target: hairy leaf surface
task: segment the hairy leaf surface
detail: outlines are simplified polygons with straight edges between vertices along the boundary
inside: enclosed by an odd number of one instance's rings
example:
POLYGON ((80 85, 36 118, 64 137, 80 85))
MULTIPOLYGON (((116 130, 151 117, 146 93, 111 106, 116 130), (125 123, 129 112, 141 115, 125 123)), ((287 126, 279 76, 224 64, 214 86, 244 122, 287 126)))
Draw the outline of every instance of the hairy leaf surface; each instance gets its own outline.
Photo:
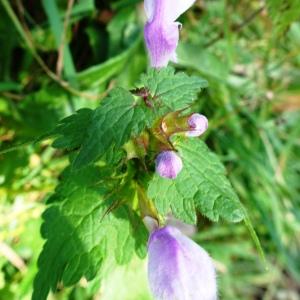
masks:
POLYGON ((217 156, 210 151, 202 140, 195 138, 189 139, 177 136, 174 140, 174 144, 182 159, 184 167, 180 174, 173 180, 162 178, 156 174, 150 182, 148 189, 148 196, 153 199, 158 210, 164 215, 170 208, 175 216, 187 222, 192 223, 196 223, 196 208, 205 216, 213 221, 218 221, 220 217, 228 221, 236 222, 241 220, 245 217, 238 198, 225 174, 225 169, 217 156))
POLYGON ((166 106, 170 111, 179 110, 183 109, 190 105, 197 99, 197 95, 201 90, 203 88, 207 87, 208 85, 207 81, 199 77, 195 76, 189 76, 182 72, 176 73, 174 69, 170 67, 159 70, 150 69, 147 74, 143 75, 141 79, 141 83, 149 90, 153 98, 153 102, 159 106, 166 106))
POLYGON ((64 149, 73 149, 79 147, 82 143, 86 135, 87 128, 93 113, 92 109, 80 109, 74 114, 61 120, 57 126, 51 134, 55 134, 60 136, 53 142, 53 148, 64 149))
POLYGON ((79 168, 95 161, 106 153, 113 146, 117 150, 129 140, 131 136, 138 135, 147 125, 151 119, 149 109, 145 106, 143 102, 136 100, 131 93, 121 88, 117 88, 112 90, 108 97, 104 99, 102 104, 95 111, 90 122, 87 132, 87 134, 79 153, 74 163, 74 166, 79 168))
POLYGON ((53 196, 50 206, 43 215, 44 223, 42 227, 42 235, 47 240, 38 261, 39 270, 34 283, 33 300, 42 300, 46 299, 50 289, 55 291, 60 282, 67 286, 74 284, 83 276, 89 281, 95 277, 104 261, 113 260, 120 264, 124 264, 130 260, 134 252, 143 257, 145 253, 147 234, 146 230, 135 212, 125 205, 120 205, 120 202, 125 200, 122 191, 115 187, 115 192, 111 194, 112 180, 107 184, 100 168, 96 167, 89 167, 80 170, 80 174, 67 170, 65 177, 53 196))

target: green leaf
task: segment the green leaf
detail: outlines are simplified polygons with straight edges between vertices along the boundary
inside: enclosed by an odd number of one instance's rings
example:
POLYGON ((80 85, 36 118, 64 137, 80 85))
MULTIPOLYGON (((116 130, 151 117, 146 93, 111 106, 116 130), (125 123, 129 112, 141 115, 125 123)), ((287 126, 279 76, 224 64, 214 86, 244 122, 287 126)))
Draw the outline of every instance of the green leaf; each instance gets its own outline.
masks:
POLYGON ((106 153, 113 145, 117 150, 126 143, 131 137, 139 134, 147 127, 151 127, 154 121, 165 114, 174 110, 179 110, 185 108, 195 100, 199 91, 208 84, 206 81, 197 77, 190 77, 182 73, 175 74, 174 68, 165 68, 160 70, 151 69, 148 73, 142 76, 141 84, 150 92, 151 99, 153 106, 152 108, 146 106, 141 98, 137 100, 133 97, 131 93, 121 88, 113 89, 93 115, 90 125, 87 132, 87 137, 84 142, 77 158, 74 163, 75 167, 79 168, 95 161, 106 153))
POLYGON ((130 55, 131 57, 136 51, 137 47, 140 43, 140 38, 136 38, 138 39, 125 51, 115 56, 110 58, 105 62, 98 65, 95 65, 77 74, 76 77, 77 80, 83 88, 97 87, 119 73, 123 70, 130 59, 130 55))
POLYGON ((80 0, 78 1, 77 1, 72 10, 72 16, 80 16, 83 14, 91 13, 91 12, 95 11, 96 7, 95 6, 95 1, 93 0, 80 0))
MULTIPOLYGON (((74 114, 63 119, 58 123, 54 129, 38 137, 33 139, 29 139, 23 142, 18 142, 2 148, 0 146, 0 154, 2 154, 14 151, 22 147, 24 147, 30 144, 34 144, 50 138, 56 137, 52 145, 54 148, 72 150, 77 148, 81 146, 86 135, 86 133, 93 111, 89 109, 80 109, 74 114)), ((27 125, 30 125, 30 121, 31 119, 35 122, 41 124, 38 126, 43 127, 43 123, 44 125, 49 127, 52 123, 49 118, 59 118, 55 116, 55 111, 49 111, 48 115, 48 119, 44 120, 40 120, 36 114, 35 118, 29 118, 24 109, 21 117, 27 120, 27 125)), ((49 109, 44 102, 42 102, 44 111, 49 109)), ((28 109, 28 115, 32 112, 28 109)), ((30 102, 31 106, 34 104, 30 102)), ((37 110, 32 110, 35 112, 37 110)))
POLYGON ((152 120, 150 109, 146 107, 142 101, 134 99, 134 97, 127 91, 121 88, 116 88, 110 92, 109 96, 105 99, 103 101, 100 107, 96 109, 93 115, 87 132, 87 136, 74 163, 74 167, 79 168, 95 161, 103 155, 114 146, 116 151, 128 141, 131 136, 138 135, 152 120))
POLYGON ((56 128, 49 135, 60 135, 53 143, 53 147, 60 149, 60 148, 73 149, 78 147, 82 144, 85 137, 88 126, 93 113, 93 111, 89 109, 79 109, 77 113, 70 116, 60 121, 56 128))
POLYGON ((22 87, 20 83, 15 82, 11 81, 6 81, 2 82, 1 80, 0 85, 0 92, 13 91, 19 91, 17 92, 21 91, 22 87))
POLYGON ((179 110, 183 109, 190 105, 197 99, 197 95, 201 90, 203 88, 207 87, 208 85, 207 81, 199 77, 193 76, 189 76, 182 72, 176 73, 174 69, 170 67, 158 70, 154 69, 150 69, 147 74, 144 74, 141 79, 141 84, 148 89, 153 99, 154 105, 156 101, 161 105, 168 107, 170 111, 179 110))
POLYGON ((225 168, 214 153, 210 152, 204 142, 196 138, 175 137, 173 142, 176 149, 178 150, 183 162, 183 169, 176 179, 172 180, 162 178, 156 174, 150 182, 148 188, 148 196, 153 199, 157 208, 161 214, 166 214, 170 208, 175 216, 187 222, 192 223, 196 223, 196 208, 205 216, 213 221, 218 221, 220 217, 228 221, 236 222, 242 220, 244 216, 243 210, 238 198, 231 185, 225 175, 225 168))
MULTIPOLYGON (((58 136, 53 144, 53 148, 72 150, 80 147, 80 151, 74 163, 75 168, 79 168, 94 162, 109 152, 113 156, 133 136, 137 136, 146 128, 152 127, 154 122, 166 114, 175 110, 179 110, 185 108, 195 100, 199 91, 207 84, 205 80, 197 77, 190 77, 182 73, 174 74, 174 68, 167 68, 159 70, 151 70, 142 76, 143 89, 145 88, 150 92, 149 99, 150 106, 146 106, 142 98, 135 97, 129 92, 121 88, 116 88, 111 91, 108 97, 103 100, 100 106, 94 111, 87 109, 81 109, 76 113, 60 121, 55 129, 39 137, 36 141, 41 141, 53 136, 58 136)), ((15 148, 0 150, 6 152, 14 150, 15 148)), ((49 128, 49 124, 44 122, 49 128)))
POLYGON ((134 211, 125 205, 120 205, 120 201, 127 201, 119 186, 118 181, 112 182, 114 180, 104 181, 102 169, 96 167, 89 167, 73 173, 70 168, 64 173, 62 182, 57 189, 50 206, 43 215, 44 223, 42 227, 42 236, 47 240, 38 261, 39 270, 34 283, 33 300, 45 300, 51 288, 54 292, 61 281, 66 286, 74 284, 84 277, 89 281, 94 278, 105 261, 114 262, 121 264, 129 262, 135 250, 140 257, 144 256, 147 237, 146 229, 134 211), (111 193, 113 183, 119 187, 114 186, 115 193, 111 193))

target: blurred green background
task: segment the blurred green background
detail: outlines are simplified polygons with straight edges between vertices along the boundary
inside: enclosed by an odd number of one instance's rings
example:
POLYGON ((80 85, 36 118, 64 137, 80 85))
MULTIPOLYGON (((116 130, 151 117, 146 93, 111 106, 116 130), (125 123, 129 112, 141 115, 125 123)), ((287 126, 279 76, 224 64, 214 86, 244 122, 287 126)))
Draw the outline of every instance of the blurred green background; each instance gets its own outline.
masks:
MULTIPOLYGON (((205 137, 208 144, 220 157, 225 164, 231 181, 248 211, 266 254, 266 266, 261 260, 244 224, 211 223, 203 222, 198 225, 198 232, 194 237, 216 260, 220 299, 229 300, 241 299, 288 300, 300 300, 300 28, 300 0, 199 0, 180 20, 183 24, 176 68, 206 78, 210 86, 201 96, 197 110, 207 115, 210 121, 209 131, 205 137)), ((17 144, 14 151, 0 153, 0 300, 30 299, 33 279, 37 270, 36 261, 43 244, 39 231, 45 200, 54 189, 61 171, 67 164, 67 156, 62 152, 51 148, 51 141, 33 143, 36 138, 54 127, 57 121, 82 107, 95 108, 105 93, 114 86, 133 88, 141 73, 147 69, 148 62, 143 42, 143 25, 145 21, 142 2, 138 0, 103 1, 99 0, 0 0, 0 146, 2 150, 17 144)), ((136 259, 129 266, 105 271, 89 284, 83 278, 76 287, 61 290, 57 295, 50 295, 48 299, 101 300, 150 300, 146 275, 146 262, 136 259)))

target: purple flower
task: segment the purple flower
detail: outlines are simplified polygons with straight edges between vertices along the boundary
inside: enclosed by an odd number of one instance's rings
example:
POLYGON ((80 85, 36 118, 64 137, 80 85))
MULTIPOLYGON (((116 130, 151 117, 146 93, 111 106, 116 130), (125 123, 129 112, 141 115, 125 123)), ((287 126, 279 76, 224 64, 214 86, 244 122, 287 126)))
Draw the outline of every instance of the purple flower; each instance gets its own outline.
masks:
POLYGON ((191 130, 187 132, 186 131, 186 136, 191 137, 197 137, 201 135, 207 130, 208 126, 208 122, 207 118, 203 115, 196 113, 189 117, 188 122, 189 127, 191 130))
POLYGON ((179 174, 183 167, 181 158, 173 151, 163 151, 157 156, 156 161, 156 172, 162 177, 172 179, 176 178, 178 174, 179 174))
POLYGON ((181 28, 181 24, 174 21, 189 8, 196 0, 145 0, 144 2, 147 19, 147 22, 145 26, 145 40, 149 53, 152 67, 159 68, 167 66, 167 65, 170 60, 176 62, 176 50, 179 39, 179 29, 181 28))
POLYGON ((156 300, 216 300, 217 296, 216 275, 212 260, 206 251, 193 241, 184 235, 177 229, 171 226, 167 226, 153 231, 148 242, 148 252, 149 256, 148 267, 148 276, 150 288, 153 295, 156 300))

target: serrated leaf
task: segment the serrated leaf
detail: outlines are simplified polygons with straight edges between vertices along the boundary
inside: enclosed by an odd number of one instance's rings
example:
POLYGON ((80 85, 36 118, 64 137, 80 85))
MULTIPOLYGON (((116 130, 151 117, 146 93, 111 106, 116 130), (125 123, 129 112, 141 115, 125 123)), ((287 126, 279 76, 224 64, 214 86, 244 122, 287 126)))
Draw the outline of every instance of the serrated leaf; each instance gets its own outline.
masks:
POLYGON ((156 101, 167 107, 172 111, 180 110, 185 108, 193 103, 197 98, 198 93, 204 88, 208 86, 207 81, 199 77, 195 76, 189 76, 182 72, 176 73, 175 75, 175 71, 172 67, 168 67, 158 70, 154 69, 150 69, 147 73, 142 76, 141 80, 141 84, 148 89, 153 99, 154 105, 156 101))
POLYGON ((63 148, 68 149, 74 149, 78 147, 82 144, 84 139, 86 135, 87 128, 89 124, 93 111, 90 109, 80 109, 74 114, 70 116, 65 118, 59 122, 57 126, 51 133, 51 135, 59 135, 59 137, 54 141, 52 145, 54 148, 63 149, 63 148))
POLYGON ((111 91, 108 97, 103 100, 100 106, 94 111, 87 109, 80 110, 75 114, 63 119, 58 125, 55 130, 45 137, 56 134, 61 136, 54 141, 53 146, 56 148, 75 149, 80 147, 79 153, 74 161, 73 166, 78 169, 96 161, 104 155, 109 152, 113 154, 118 151, 132 136, 137 136, 147 127, 151 127, 155 121, 164 115, 174 110, 179 110, 188 106, 195 100, 199 91, 208 84, 206 81, 197 77, 190 77, 182 73, 174 74, 174 68, 167 68, 159 70, 150 70, 147 74, 143 76, 142 82, 151 93, 153 105, 152 107, 147 106, 141 98, 134 97, 131 93, 121 88, 116 88, 111 91))
POLYGON ((149 108, 145 107, 144 103, 135 99, 134 98, 131 93, 121 88, 116 88, 110 92, 109 96, 104 100, 100 107, 96 109, 93 115, 87 132, 87 136, 74 163, 74 167, 79 168, 95 161, 107 152, 113 145, 117 150, 128 141, 132 135, 138 135, 149 123, 149 108))
POLYGON ((172 180, 162 178, 156 174, 150 182, 148 188, 148 196, 153 199, 158 210, 164 215, 170 208, 175 216, 187 222, 192 223, 196 223, 196 208, 205 216, 213 221, 218 221, 220 217, 228 221, 236 222, 244 219, 244 214, 238 198, 225 174, 225 169, 216 155, 210 151, 202 140, 194 138, 175 137, 173 142, 181 157, 183 162, 183 169, 176 179, 172 180))
POLYGON ((55 193, 56 201, 52 201, 52 205, 43 213, 44 223, 42 227, 42 235, 47 240, 38 261, 39 270, 34 283, 33 300, 42 300, 46 299, 50 289, 56 291, 58 283, 62 282, 66 287, 75 283, 83 276, 89 281, 95 277, 104 261, 113 259, 119 264, 124 264, 130 260, 135 250, 139 256, 144 255, 147 235, 145 227, 133 211, 125 205, 119 205, 120 201, 124 201, 122 192, 117 187, 115 193, 111 193, 111 180, 107 185, 105 180, 101 178, 102 170, 97 167, 90 167, 80 170, 80 175, 78 180, 76 172, 68 171, 55 193), (85 180, 79 180, 85 175, 85 180), (100 176, 97 181, 97 174, 100 176))

